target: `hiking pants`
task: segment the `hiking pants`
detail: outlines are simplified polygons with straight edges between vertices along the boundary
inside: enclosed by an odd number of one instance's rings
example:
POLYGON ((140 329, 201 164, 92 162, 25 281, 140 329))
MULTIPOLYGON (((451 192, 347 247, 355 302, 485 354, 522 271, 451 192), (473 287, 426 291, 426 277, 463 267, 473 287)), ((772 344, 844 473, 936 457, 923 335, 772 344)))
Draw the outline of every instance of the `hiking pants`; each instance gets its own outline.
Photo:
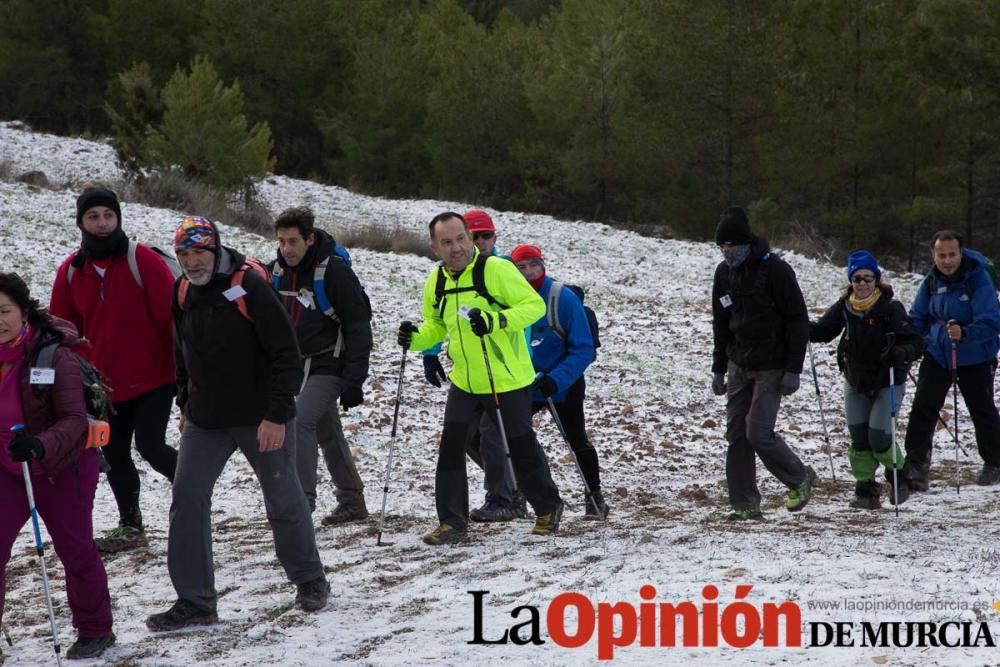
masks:
MULTIPOLYGON (((931 355, 925 355, 921 362, 905 440, 906 460, 910 465, 930 463, 933 437, 940 410, 946 400, 951 401, 951 371, 938 364, 931 355)), ((957 381, 968 413, 959 415, 959 420, 971 418, 974 427, 979 454, 985 463, 994 466, 1000 466, 1000 419, 994 398, 994 369, 992 361, 979 364, 957 367, 957 381)))
MULTIPOLYGON (((874 481, 877 468, 880 463, 885 467, 887 476, 891 476, 895 457, 895 469, 901 469, 904 463, 904 456, 898 443, 899 437, 893 443, 892 422, 892 404, 889 387, 885 387, 874 393, 858 391, 845 380, 844 385, 845 410, 851 441, 849 456, 852 472, 856 481, 874 481)), ((897 412, 904 396, 906 387, 903 382, 894 386, 894 398, 897 412)))
POLYGON ((325 462, 334 486, 338 502, 349 504, 363 498, 363 484, 352 457, 349 446, 344 436, 338 409, 338 401, 344 385, 342 377, 330 375, 310 375, 296 400, 296 470, 311 511, 315 511, 318 456, 318 450, 322 449, 325 462))
MULTIPOLYGON (((467 443, 473 429, 478 429, 482 414, 496 420, 496 410, 492 394, 470 394, 452 385, 448 393, 436 472, 436 505, 439 521, 464 530, 469 515, 468 484, 465 460, 467 443)), ((515 475, 525 496, 537 515, 550 514, 560 503, 559 493, 551 475, 546 457, 535 436, 531 423, 531 389, 525 388, 499 394, 500 408, 515 475)))
POLYGON ((484 472, 484 488, 487 494, 502 499, 505 503, 510 504, 513 497, 514 482, 507 464, 507 457, 497 423, 484 412, 480 420, 479 428, 471 431, 466 447, 467 454, 484 472))
POLYGON ((728 366, 727 415, 726 439, 729 443, 726 460, 726 472, 731 506, 736 509, 759 508, 761 498, 756 482, 756 455, 776 478, 789 489, 797 488, 805 481, 806 471, 803 463, 774 430, 775 422, 781 399, 780 390, 784 370, 745 370, 731 361, 728 366))
MULTIPOLYGON (((37 510, 65 572, 65 584, 73 625, 81 638, 104 637, 112 633, 112 616, 107 575, 93 538, 92 513, 99 472, 97 454, 89 450, 83 453, 77 463, 69 466, 52 479, 45 475, 32 475, 32 487, 37 510)), ((0 547, 0 620, 3 614, 6 569, 16 537, 30 516, 28 501, 23 476, 14 474, 8 468, 0 467, 0 547)), ((32 589, 32 605, 44 605, 40 582, 37 589, 32 589)), ((32 579, 38 573, 37 561, 30 566, 32 579)))
POLYGON ((202 429, 187 419, 181 438, 177 470, 173 488, 168 545, 168 570, 179 599, 187 600, 204 612, 216 612, 217 596, 215 586, 210 515, 213 488, 226 463, 237 448, 241 450, 252 468, 261 486, 267 518, 271 528, 277 556, 289 580, 297 584, 316 579, 324 574, 317 549, 309 508, 295 472, 295 426, 293 422, 286 423, 286 439, 282 449, 260 453, 256 426, 220 429, 202 429))
MULTIPOLYGON (((570 387, 566 394, 565 402, 554 403, 557 414, 562 424, 571 448, 575 455, 584 479, 587 485, 591 491, 601 491, 598 456, 596 450, 587 438, 583 406, 585 395, 585 381, 582 375, 579 380, 570 387)), ((548 411, 548 402, 544 403, 533 403, 533 414, 543 410, 548 411)))
POLYGON ((127 401, 113 403, 113 412, 109 417, 110 434, 109 443, 101 450, 110 466, 107 476, 109 484, 115 497, 121 523, 139 528, 144 526, 139 504, 140 490, 140 479, 131 454, 131 445, 134 434, 137 451, 157 472, 173 482, 177 461, 177 451, 166 443, 166 431, 176 391, 176 384, 168 384, 139 395, 127 401))

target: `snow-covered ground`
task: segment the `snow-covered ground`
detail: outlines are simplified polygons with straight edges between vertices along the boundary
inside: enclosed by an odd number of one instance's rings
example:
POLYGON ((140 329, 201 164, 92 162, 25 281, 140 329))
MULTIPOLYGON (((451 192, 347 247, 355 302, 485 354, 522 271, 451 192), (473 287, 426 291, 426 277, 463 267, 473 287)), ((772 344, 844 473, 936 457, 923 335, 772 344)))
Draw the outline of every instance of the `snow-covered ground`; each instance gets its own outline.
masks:
MULTIPOLYGON (((577 649, 558 646, 546 628, 546 610, 559 593, 578 592, 596 603, 690 602, 708 614, 716 602, 721 616, 740 594, 759 611, 768 603, 796 602, 802 610, 802 647, 706 648, 622 647, 613 656, 622 664, 827 664, 960 665, 1000 664, 997 648, 889 647, 863 647, 860 623, 898 620, 915 622, 984 621, 1000 637, 998 492, 971 484, 981 462, 962 406, 962 493, 955 493, 952 441, 942 430, 930 493, 916 496, 895 513, 848 510, 852 490, 837 370, 828 345, 816 350, 838 481, 831 480, 816 394, 808 380, 782 407, 778 428, 822 477, 810 506, 794 516, 783 509, 785 490, 759 466, 767 520, 752 525, 728 522, 724 480, 724 404, 709 391, 711 336, 709 292, 718 250, 707 244, 650 239, 599 224, 492 210, 505 250, 524 240, 544 248, 550 273, 583 286, 600 319, 603 346, 588 373, 588 419, 612 513, 607 524, 584 521, 579 480, 566 446, 546 416, 535 421, 561 491, 571 504, 557 538, 532 537, 529 521, 471 527, 471 540, 457 547, 427 547, 418 538, 436 525, 433 497, 435 452, 446 392, 426 385, 414 354, 407 365, 385 532, 390 546, 376 546, 373 533, 390 442, 392 409, 400 358, 394 334, 401 319, 418 319, 420 287, 433 262, 424 258, 352 249, 353 263, 373 302, 375 342, 365 404, 344 417, 373 514, 372 524, 330 528, 317 524, 336 502, 322 466, 316 534, 333 589, 330 605, 318 614, 305 614, 292 607, 294 591, 277 565, 257 483, 242 457, 235 456, 214 491, 215 552, 220 624, 191 631, 154 636, 145 629, 145 616, 164 609, 175 599, 165 566, 169 484, 139 460, 150 548, 107 557, 118 643, 100 664, 134 665, 395 664, 580 664, 597 662, 597 633, 577 649), (474 603, 470 591, 484 591, 482 639, 495 640, 510 626, 530 620, 525 604, 539 608, 542 644, 474 644, 474 603), (853 647, 811 646, 810 623, 854 622, 853 647), (826 602, 853 608, 817 608, 826 602), (702 589, 717 586, 718 600, 702 589)), ((0 181, 0 269, 24 275, 36 297, 46 303, 55 268, 80 240, 74 221, 75 183, 117 177, 112 149, 102 143, 61 139, 0 124, 0 159, 13 175, 35 168, 68 189, 53 191, 0 181)), ((382 222, 422 232, 435 212, 467 209, 468 203, 380 199, 283 177, 272 177, 260 189, 272 210, 308 203, 326 228, 382 222)), ((25 527, 9 565, 5 623, 16 643, 3 646, 8 665, 53 663, 49 628, 30 533, 25 527)), ((842 268, 788 253, 814 315, 833 302, 844 283, 842 268)), ((125 202, 122 222, 132 238, 168 245, 180 213, 125 202)), ((63 648, 73 641, 60 566, 49 547, 47 551, 63 648)), ((223 242, 267 260, 275 252, 272 240, 223 227, 223 242)), ((118 520, 109 488, 102 481, 95 506, 96 530, 104 532, 118 520)), ((909 304, 920 278, 912 275, 889 275, 904 303, 909 304)), ((482 475, 470 464, 470 500, 480 503, 482 475)), ((576 614, 566 615, 567 633, 576 633, 576 614)))

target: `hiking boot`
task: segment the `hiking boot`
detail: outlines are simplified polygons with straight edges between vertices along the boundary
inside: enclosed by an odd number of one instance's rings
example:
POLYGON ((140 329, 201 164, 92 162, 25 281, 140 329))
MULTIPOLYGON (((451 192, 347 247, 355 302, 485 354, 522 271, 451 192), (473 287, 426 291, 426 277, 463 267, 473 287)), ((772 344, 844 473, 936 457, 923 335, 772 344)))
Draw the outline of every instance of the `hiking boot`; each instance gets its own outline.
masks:
POLYGON ((328 596, 330 592, 330 586, 325 576, 321 576, 313 580, 297 584, 297 592, 295 600, 295 604, 303 611, 312 612, 322 609, 327 603, 328 596))
POLYGON ((748 508, 733 508, 732 512, 726 517, 730 520, 736 521, 759 520, 763 519, 763 515, 759 507, 752 507, 748 508))
POLYGON ((606 520, 609 513, 609 508, 604 499, 600 490, 595 490, 590 494, 585 493, 584 497, 585 509, 585 519, 600 520, 606 520))
POLYGON ((886 480, 888 484, 888 499, 889 503, 895 505, 898 496, 898 505, 904 502, 911 496, 911 483, 904 474, 903 469, 897 469, 896 474, 899 479, 899 487, 894 492, 893 474, 892 470, 886 470, 886 480))
POLYGON ((106 533, 103 537, 95 539, 95 543, 100 553, 114 553, 137 548, 146 547, 148 543, 143 528, 129 525, 120 525, 106 533))
POLYGON ((786 505, 787 510, 791 512, 799 511, 804 508, 811 498, 813 483, 815 479, 815 472, 810 466, 806 466, 806 475, 804 480, 798 488, 789 490, 786 505))
POLYGON ((982 486, 991 486, 1000 483, 1000 467, 988 464, 984 464, 980 473, 976 481, 977 485, 982 486))
POLYGON ((481 522, 504 522, 513 520, 515 517, 515 512, 512 505, 498 496, 487 494, 484 504, 479 508, 474 509, 470 514, 470 518, 474 521, 481 522))
POLYGON ((115 644, 116 636, 112 633, 104 637, 85 638, 81 637, 67 650, 66 659, 86 659, 100 657, 106 649, 115 644))
POLYGON ((526 519, 528 515, 526 497, 520 492, 515 492, 511 504, 515 518, 522 519, 526 519))
POLYGON ((854 509, 875 510, 881 509, 879 485, 873 480, 867 481, 857 481, 856 485, 854 498, 850 501, 849 506, 854 509))
POLYGON ((210 625, 218 622, 217 612, 211 611, 205 611, 200 609, 192 603, 186 600, 179 599, 167 611, 149 616, 146 620, 147 628, 155 632, 169 631, 196 625, 210 625))
POLYGON ((557 505, 550 513, 537 516, 532 532, 533 534, 545 536, 555 534, 558 530, 565 506, 564 502, 559 500, 557 505))
POLYGON ((467 532, 463 529, 456 528, 446 523, 441 523, 436 529, 422 536, 422 541, 429 545, 440 545, 460 542, 466 540, 467 532))
POLYGON ((366 520, 370 517, 363 498, 358 502, 339 502, 334 511, 323 518, 321 522, 324 526, 335 525, 366 520))
POLYGON ((929 473, 930 463, 911 463, 907 462, 904 466, 903 470, 907 478, 910 491, 925 492, 929 490, 929 473))

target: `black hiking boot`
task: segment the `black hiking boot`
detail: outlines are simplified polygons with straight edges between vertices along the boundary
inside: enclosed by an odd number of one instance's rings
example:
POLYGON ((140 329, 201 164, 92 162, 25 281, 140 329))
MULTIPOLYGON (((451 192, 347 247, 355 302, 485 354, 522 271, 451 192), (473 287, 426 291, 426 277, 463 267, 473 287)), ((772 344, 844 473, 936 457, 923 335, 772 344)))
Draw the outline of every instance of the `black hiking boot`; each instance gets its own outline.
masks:
POLYGON ((473 509, 469 516, 473 521, 482 522, 501 522, 512 521, 515 517, 515 511, 512 505, 500 497, 488 494, 484 503, 480 508, 473 509))
POLYGON ((349 500, 339 501, 337 506, 334 511, 323 518, 321 522, 324 526, 334 525, 367 520, 369 515, 363 496, 359 495, 349 500))
POLYGON ((850 501, 849 506, 854 509, 871 510, 876 510, 881 509, 879 484, 873 480, 867 481, 857 481, 856 485, 854 498, 850 501))
POLYGON ((609 514, 609 508, 604 499, 600 490, 595 490, 590 494, 584 493, 585 513, 585 519, 598 520, 606 520, 609 514))
POLYGON ((515 518, 522 519, 526 519, 528 515, 526 497, 519 491, 514 493, 511 503, 514 512, 515 518))
POLYGON ((898 504, 902 504, 910 497, 912 481, 908 479, 904 473, 904 469, 897 469, 895 475, 899 478, 898 488, 894 490, 894 483, 893 481, 894 475, 892 470, 886 470, 885 472, 888 485, 888 500, 890 504, 896 505, 898 500, 898 504))
POLYGON ((295 603, 302 611, 313 612, 322 609, 327 603, 330 587, 325 575, 303 583, 297 584, 297 594, 295 599, 295 603))
POLYGON ((980 486, 991 486, 1000 483, 1000 467, 988 464, 984 464, 980 473, 975 483, 980 486))
POLYGON ((112 633, 104 637, 85 638, 81 637, 67 650, 66 659, 85 659, 96 658, 102 655, 106 649, 115 644, 116 636, 112 633))
POLYGON ((908 481, 909 491, 926 492, 929 490, 929 475, 930 463, 913 463, 907 462, 902 469, 908 481))
POLYGON ((199 625, 210 625, 218 622, 217 612, 211 611, 204 611, 192 603, 186 600, 179 599, 167 611, 149 616, 146 621, 147 628, 155 632, 171 631, 185 627, 199 625))

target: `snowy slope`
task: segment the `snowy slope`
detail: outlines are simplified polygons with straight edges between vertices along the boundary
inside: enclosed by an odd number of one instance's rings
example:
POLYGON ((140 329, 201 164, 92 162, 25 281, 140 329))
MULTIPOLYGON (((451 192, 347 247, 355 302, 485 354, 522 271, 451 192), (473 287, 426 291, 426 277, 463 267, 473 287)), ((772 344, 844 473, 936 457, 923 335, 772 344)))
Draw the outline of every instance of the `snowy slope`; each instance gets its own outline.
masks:
MULTIPOLYGON (((759 466, 767 519, 753 526, 726 522, 724 404, 709 391, 711 336, 709 290, 718 252, 712 245, 649 239, 599 224, 561 221, 545 216, 496 211, 502 249, 526 240, 544 248, 550 273, 583 286, 601 321, 603 347, 588 374, 588 414, 612 515, 606 526, 582 520, 581 486, 567 448, 546 416, 535 421, 563 495, 571 503, 558 538, 531 537, 529 522, 472 527, 470 542, 457 547, 427 548, 418 537, 436 525, 433 498, 435 452, 445 393, 424 383, 418 357, 408 359, 386 526, 390 546, 378 547, 367 525, 316 529, 334 593, 330 606, 315 615, 302 614, 291 605, 294 594, 275 559, 257 483, 240 455, 234 457, 217 485, 214 502, 219 625, 168 635, 150 635, 143 619, 174 601, 165 563, 170 488, 165 480, 139 461, 150 548, 107 558, 119 645, 107 653, 107 664, 150 665, 383 664, 584 664, 597 661, 596 638, 573 650, 556 646, 544 629, 546 607, 560 592, 577 591, 595 601, 640 603, 640 586, 655 586, 655 601, 704 603, 703 586, 717 585, 720 608, 733 602, 738 584, 754 585, 746 600, 755 606, 792 600, 801 605, 805 646, 809 621, 986 621, 1000 634, 1000 615, 989 607, 999 598, 998 491, 970 484, 980 464, 966 413, 961 407, 964 483, 959 496, 951 486, 954 454, 947 433, 940 433, 932 490, 904 504, 897 519, 889 509, 867 514, 847 509, 851 494, 839 378, 827 345, 816 349, 838 479, 831 481, 817 401, 809 381, 783 405, 778 427, 822 478, 810 507, 795 516, 783 510, 784 489, 759 466), (472 590, 485 590, 485 639, 529 617, 510 615, 519 604, 540 608, 544 645, 473 645, 472 590), (810 609, 809 603, 846 601, 857 605, 879 601, 898 605, 887 612, 810 609), (913 609, 916 602, 953 608, 913 609)), ((0 181, 0 268, 21 273, 45 303, 57 264, 78 244, 72 184, 116 177, 113 152, 105 144, 51 137, 0 124, 0 158, 16 173, 37 168, 68 189, 53 192, 0 181)), ((344 416, 374 519, 380 506, 400 352, 394 341, 399 320, 418 319, 420 286, 433 264, 425 258, 377 253, 353 248, 354 266, 373 300, 375 343, 365 405, 344 416)), ((959 665, 998 664, 1000 653, 990 648, 763 648, 643 648, 637 643, 614 653, 620 664, 694 663, 959 665)), ((273 210, 308 203, 328 229, 375 222, 423 231, 435 212, 467 209, 466 203, 380 199, 283 177, 271 177, 260 189, 273 210)), ((28 529, 18 538, 8 570, 6 623, 15 639, 6 664, 48 664, 52 658, 46 614, 28 529)), ((841 268, 789 253, 787 257, 815 314, 834 301, 845 280, 841 268)), ((129 236, 168 245, 179 213, 125 202, 122 216, 129 236)), ((275 252, 271 240, 223 227, 223 242, 267 260, 275 252)), ((60 566, 48 548, 63 647, 73 642, 60 566)), ((117 520, 110 489, 102 482, 95 505, 96 529, 109 530, 117 520)), ((919 281, 915 275, 888 276, 907 305, 919 281)), ((316 522, 335 505, 323 466, 316 522)), ((470 465, 470 500, 480 503, 482 475, 470 465)))

